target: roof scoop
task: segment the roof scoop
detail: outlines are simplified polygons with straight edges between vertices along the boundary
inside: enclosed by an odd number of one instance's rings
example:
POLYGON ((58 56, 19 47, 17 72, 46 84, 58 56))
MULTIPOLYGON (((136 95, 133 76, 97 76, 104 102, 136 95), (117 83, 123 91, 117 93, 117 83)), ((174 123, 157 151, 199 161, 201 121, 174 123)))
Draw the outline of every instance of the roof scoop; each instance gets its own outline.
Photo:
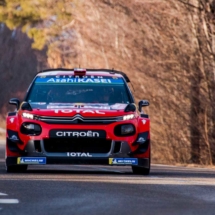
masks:
POLYGON ((130 103, 125 107, 124 112, 135 112, 136 110, 136 105, 134 103, 130 103))
POLYGON ((74 75, 81 76, 85 76, 86 74, 86 69, 80 68, 74 68, 74 75))

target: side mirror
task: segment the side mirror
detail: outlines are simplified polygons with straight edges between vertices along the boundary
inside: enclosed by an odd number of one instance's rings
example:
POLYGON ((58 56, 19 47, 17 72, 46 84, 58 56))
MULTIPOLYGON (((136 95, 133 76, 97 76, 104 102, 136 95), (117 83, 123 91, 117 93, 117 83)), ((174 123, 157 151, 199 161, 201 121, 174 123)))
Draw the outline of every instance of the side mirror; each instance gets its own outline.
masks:
POLYGON ((149 104, 148 100, 141 100, 141 102, 140 100, 138 104, 139 108, 138 110, 139 110, 140 113, 142 109, 142 107, 149 106, 149 104))
POLYGON ((20 106, 20 102, 19 99, 15 98, 13 98, 9 100, 9 104, 14 105, 16 105, 17 110, 18 110, 20 106))

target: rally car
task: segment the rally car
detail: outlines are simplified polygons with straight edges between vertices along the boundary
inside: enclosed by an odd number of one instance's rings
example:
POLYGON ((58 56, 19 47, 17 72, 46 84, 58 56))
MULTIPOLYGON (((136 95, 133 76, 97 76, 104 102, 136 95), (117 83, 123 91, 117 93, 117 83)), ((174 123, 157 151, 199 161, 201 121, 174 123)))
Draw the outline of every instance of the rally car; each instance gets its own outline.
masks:
POLYGON ((142 107, 150 105, 147 100, 141 100, 137 107, 128 85, 129 79, 125 73, 116 70, 96 69, 55 69, 43 70, 37 74, 28 89, 24 101, 21 102, 15 98, 10 99, 9 103, 16 106, 16 111, 8 113, 7 121, 6 150, 6 172, 20 172, 27 170, 28 165, 67 164, 78 164, 119 165, 121 166, 128 165, 132 167, 133 173, 147 175, 150 171, 150 120, 147 114, 142 111, 142 107))

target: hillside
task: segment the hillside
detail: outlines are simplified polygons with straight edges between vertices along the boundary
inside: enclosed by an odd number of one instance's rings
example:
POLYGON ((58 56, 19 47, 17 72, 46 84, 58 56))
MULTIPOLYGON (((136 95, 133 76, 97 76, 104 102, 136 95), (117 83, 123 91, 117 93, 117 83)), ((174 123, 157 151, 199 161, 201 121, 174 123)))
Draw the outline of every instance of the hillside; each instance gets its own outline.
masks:
MULTIPOLYGON (((214 85, 214 39, 213 9, 211 4, 196 0, 184 2, 175 0, 88 0, 74 5, 71 17, 67 24, 63 25, 60 39, 47 43, 47 60, 44 51, 36 51, 30 48, 32 41, 17 29, 19 37, 13 44, 7 35, 13 34, 6 32, 0 39, 0 46, 5 48, 0 48, 1 74, 5 84, 1 86, 1 108, 11 96, 15 97, 22 94, 38 68, 45 67, 46 63, 50 67, 67 67, 71 68, 79 66, 89 68, 112 68, 126 72, 130 78, 135 89, 136 102, 141 99, 148 99, 151 105, 144 110, 150 114, 151 122, 152 154, 154 162, 165 163, 190 163, 215 164, 215 146, 214 125, 215 121, 214 106, 215 102, 214 85)), ((6 114, 6 109, 2 107, 2 114, 6 114)))
POLYGON ((41 52, 34 50, 32 50, 31 46, 32 42, 29 38, 18 29, 11 31, 3 24, 0 24, 0 78, 1 82, 0 87, 0 109, 1 113, 0 120, 0 137, 5 136, 4 132, 5 124, 5 115, 9 109, 13 111, 14 107, 8 105, 9 99, 15 97, 22 99, 26 91, 29 84, 36 73, 38 69, 43 68, 46 61, 46 57, 45 52, 41 52))

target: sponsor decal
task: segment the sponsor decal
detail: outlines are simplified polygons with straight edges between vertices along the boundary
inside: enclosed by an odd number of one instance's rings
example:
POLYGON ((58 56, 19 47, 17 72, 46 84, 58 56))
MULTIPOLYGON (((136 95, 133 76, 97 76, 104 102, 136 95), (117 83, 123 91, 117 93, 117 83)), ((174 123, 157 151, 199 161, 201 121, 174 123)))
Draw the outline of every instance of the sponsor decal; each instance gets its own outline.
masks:
POLYGON ((12 124, 14 122, 14 118, 11 118, 9 119, 12 124))
POLYGON ((46 164, 46 158, 44 157, 36 157, 38 158, 34 157, 18 157, 17 160, 17 164, 46 164))
POLYGON ((40 77, 38 76, 35 82, 35 83, 39 83, 56 84, 66 84, 70 83, 77 84, 91 83, 96 84, 123 84, 123 82, 122 78, 115 78, 106 76, 80 76, 82 77, 77 76, 65 75, 63 76, 52 76, 40 77))
POLYGON ((147 121, 146 120, 142 120, 142 123, 145 125, 147 121))
POLYGON ((21 144, 22 142, 19 138, 19 136, 17 132, 9 129, 7 130, 8 136, 8 138, 13 142, 18 142, 18 140, 21 144))
POLYGON ((137 165, 138 163, 138 159, 136 158, 109 158, 109 164, 112 165, 137 165))
POLYGON ((79 132, 65 131, 67 132, 58 131, 57 133, 56 131, 56 136, 60 137, 64 136, 65 137, 71 137, 69 136, 76 137, 74 136, 81 137, 99 137, 99 133, 98 132, 94 132, 90 131, 85 132, 81 131, 83 132, 79 132))
POLYGON ((63 109, 61 108, 65 109, 69 109, 78 108, 78 106, 74 105, 69 105, 71 106, 67 105, 47 105, 47 109, 63 109))
POLYGON ((41 108, 41 106, 44 105, 48 105, 43 107, 42 108, 45 109, 50 109, 54 111, 56 113, 61 113, 59 112, 66 113, 70 113, 74 112, 79 113, 83 111, 87 112, 89 111, 94 114, 106 114, 101 110, 120 110, 124 109, 127 105, 128 104, 120 104, 120 103, 109 106, 108 103, 104 104, 97 103, 99 104, 91 103, 50 103, 48 104, 44 102, 32 102, 29 99, 29 103, 30 101, 33 108, 41 108), (76 110, 77 109, 79 110, 76 110))
POLYGON ((123 104, 117 103, 115 104, 110 106, 112 110, 113 109, 120 110, 125 108, 127 105, 128 104, 123 104))
POLYGON ((92 155, 91 154, 87 152, 88 153, 74 152, 67 152, 67 156, 70 157, 92 157, 92 155))
POLYGON ((76 105, 78 103, 53 103, 51 102, 48 104, 53 105, 76 105))
POLYGON ((93 103, 95 104, 89 103, 85 103, 84 105, 84 103, 78 107, 81 107, 79 108, 90 109, 110 109, 110 105, 109 107, 108 103, 104 104, 100 103, 97 104, 93 103))
POLYGON ((50 137, 67 138, 105 138, 106 136, 106 132, 103 130, 51 130, 50 133, 50 137))
MULTIPOLYGON (((77 103, 72 104, 68 104, 64 103, 66 104, 60 103, 62 104, 54 103, 49 103, 51 104, 47 105, 47 109, 54 109, 55 113, 56 112, 59 112, 59 110, 61 111, 62 110, 64 111, 65 110, 77 108, 85 109, 94 109, 94 114, 95 112, 95 111, 99 113, 100 113, 99 110, 95 110, 95 109, 99 109, 110 110, 110 106, 107 104, 95 104, 97 105, 89 103, 87 104, 82 103, 76 104, 77 103), (58 110, 55 110, 56 109, 60 109, 58 110)), ((76 111, 77 110, 70 110, 70 112, 76 111)), ((79 110, 77 111, 79 112, 81 111, 79 110)), ((89 110, 85 110, 87 111, 89 110)), ((104 114, 103 112, 102 114, 104 114)))
POLYGON ((139 137, 137 141, 137 142, 142 143, 146 141, 146 139, 142 137, 139 137))
POLYGON ((149 135, 149 131, 144 132, 140 133, 139 133, 137 138, 135 142, 131 144, 133 145, 140 144, 144 144, 148 139, 149 141, 150 136, 149 135))
POLYGON ((18 141, 19 140, 17 136, 16 135, 12 135, 9 139, 11 140, 18 141))
POLYGON ((83 110, 83 111, 80 109, 76 110, 66 109, 54 109, 56 110, 52 110, 56 113, 65 113, 65 114, 74 112, 78 113, 83 112, 81 113, 85 113, 100 114, 105 114, 105 112, 102 112, 98 110, 83 110))
POLYGON ((111 80, 112 79, 103 79, 87 78, 51 78, 47 80, 47 83, 112 83, 111 80))
POLYGON ((46 102, 37 102, 36 104, 36 102, 33 104, 44 105, 46 104, 46 102))

